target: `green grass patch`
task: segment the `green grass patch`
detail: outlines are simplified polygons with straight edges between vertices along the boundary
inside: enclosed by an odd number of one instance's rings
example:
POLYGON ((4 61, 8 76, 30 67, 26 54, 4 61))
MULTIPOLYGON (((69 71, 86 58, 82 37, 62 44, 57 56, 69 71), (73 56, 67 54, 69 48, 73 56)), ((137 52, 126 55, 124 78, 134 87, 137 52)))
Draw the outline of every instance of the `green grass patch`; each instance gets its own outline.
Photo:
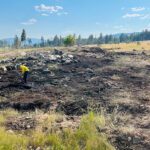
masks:
POLYGON ((28 142, 28 138, 22 135, 15 134, 7 132, 4 128, 0 128, 0 150, 26 150, 28 142))
POLYGON ((4 124, 8 117, 13 117, 19 115, 19 112, 12 109, 6 109, 8 110, 4 110, 0 111, 0 126, 4 124))
POLYGON ((84 115, 81 120, 81 122, 79 128, 75 130, 69 129, 69 128, 59 132, 52 131, 44 132, 43 132, 42 128, 41 130, 36 129, 27 134, 25 134, 25 133, 21 135, 17 133, 11 133, 7 132, 4 128, 0 128, 0 150, 24 150, 29 148, 35 149, 39 147, 44 150, 114 150, 114 149, 108 141, 106 136, 103 134, 98 132, 97 127, 104 127, 105 125, 105 118, 101 115, 93 114, 95 113, 91 112, 87 115, 84 115))

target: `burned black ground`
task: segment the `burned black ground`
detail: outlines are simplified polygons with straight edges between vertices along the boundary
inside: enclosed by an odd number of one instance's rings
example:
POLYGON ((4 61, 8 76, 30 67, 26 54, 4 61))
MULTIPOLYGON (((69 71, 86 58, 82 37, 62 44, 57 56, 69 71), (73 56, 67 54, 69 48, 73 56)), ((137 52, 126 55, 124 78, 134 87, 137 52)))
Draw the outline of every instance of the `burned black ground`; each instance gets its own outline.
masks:
POLYGON ((56 50, 36 53, 32 52, 21 58, 10 59, 1 61, 0 82, 0 96, 1 100, 0 105, 0 109, 8 108, 11 107, 20 111, 28 111, 35 110, 36 108, 48 111, 51 107, 56 106, 56 111, 62 111, 68 115, 81 115, 89 110, 89 106, 95 108, 100 111, 103 109, 108 114, 114 114, 114 124, 115 128, 109 133, 111 142, 115 144, 118 149, 123 150, 137 149, 138 150, 146 150, 150 149, 149 141, 150 133, 149 134, 150 124, 150 117, 149 119, 150 108, 150 52, 137 51, 129 52, 110 52, 96 47, 90 48, 84 47, 75 50, 71 52, 71 50, 65 51, 60 51, 56 50), (27 85, 20 84, 20 76, 15 69, 15 64, 25 63, 31 69, 29 81, 27 85), (133 131, 127 131, 132 127, 133 131))

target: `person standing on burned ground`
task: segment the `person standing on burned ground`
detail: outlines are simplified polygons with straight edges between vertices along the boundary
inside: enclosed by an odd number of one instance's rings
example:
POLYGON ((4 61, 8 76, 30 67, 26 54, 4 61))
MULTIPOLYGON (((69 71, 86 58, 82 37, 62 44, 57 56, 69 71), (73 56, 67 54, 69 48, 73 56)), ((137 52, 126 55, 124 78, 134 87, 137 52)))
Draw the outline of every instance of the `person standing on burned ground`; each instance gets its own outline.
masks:
POLYGON ((22 64, 23 65, 18 65, 17 68, 19 71, 19 73, 20 71, 22 75, 22 79, 23 83, 27 83, 27 80, 29 75, 29 71, 30 71, 28 67, 26 65, 22 64))

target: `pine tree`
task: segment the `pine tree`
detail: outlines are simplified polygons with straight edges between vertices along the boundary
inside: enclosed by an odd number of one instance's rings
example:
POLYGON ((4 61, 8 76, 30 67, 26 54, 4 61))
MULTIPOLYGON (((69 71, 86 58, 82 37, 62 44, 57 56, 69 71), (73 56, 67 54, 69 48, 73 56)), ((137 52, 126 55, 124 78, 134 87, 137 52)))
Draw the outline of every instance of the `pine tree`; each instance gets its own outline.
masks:
POLYGON ((60 40, 58 36, 56 34, 53 40, 53 45, 55 46, 59 46, 60 40))
POLYGON ((14 39, 14 46, 17 50, 20 46, 20 42, 18 36, 16 35, 14 39))
POLYGON ((94 42, 94 36, 92 34, 88 37, 87 42, 87 44, 93 44, 94 42))
POLYGON ((106 35, 105 38, 105 44, 108 44, 109 42, 109 35, 106 35))
POLYGON ((60 36, 59 41, 59 46, 63 46, 63 40, 62 36, 60 36))
POLYGON ((32 45, 32 41, 31 38, 28 38, 28 43, 30 47, 32 45))
POLYGON ((24 28, 22 31, 21 38, 21 42, 23 43, 23 47, 25 45, 26 37, 26 32, 24 28))
POLYGON ((112 35, 109 35, 108 40, 109 38, 109 42, 107 43, 113 43, 114 41, 112 40, 114 40, 112 35))
POLYGON ((80 34, 77 39, 77 45, 78 45, 82 44, 82 39, 80 34))
POLYGON ((42 35, 41 40, 40 46, 43 47, 45 46, 45 41, 43 36, 42 35))
POLYGON ((97 40, 97 44, 103 44, 104 42, 103 36, 101 32, 100 35, 97 40))
POLYGON ((127 36, 126 34, 122 33, 120 36, 120 42, 127 42, 128 37, 127 36))

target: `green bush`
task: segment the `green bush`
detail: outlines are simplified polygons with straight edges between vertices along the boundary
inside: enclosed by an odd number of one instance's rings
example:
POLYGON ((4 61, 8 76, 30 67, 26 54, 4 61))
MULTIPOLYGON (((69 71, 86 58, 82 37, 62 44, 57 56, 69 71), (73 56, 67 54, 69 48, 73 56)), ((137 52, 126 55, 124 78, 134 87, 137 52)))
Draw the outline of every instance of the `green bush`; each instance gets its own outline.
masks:
POLYGON ((64 41, 64 45, 67 46, 73 46, 75 43, 75 37, 71 35, 70 35, 66 37, 64 41))

